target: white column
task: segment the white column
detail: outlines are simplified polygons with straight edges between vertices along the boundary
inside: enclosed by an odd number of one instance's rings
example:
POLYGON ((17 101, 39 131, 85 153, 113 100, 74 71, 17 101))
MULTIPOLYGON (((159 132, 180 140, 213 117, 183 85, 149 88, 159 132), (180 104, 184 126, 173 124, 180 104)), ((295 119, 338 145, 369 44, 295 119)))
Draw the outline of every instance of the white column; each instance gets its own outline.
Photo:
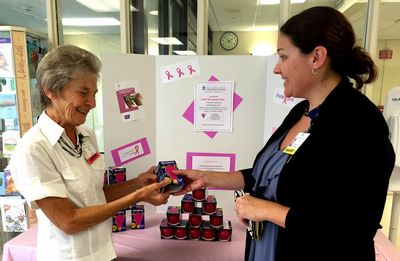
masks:
POLYGON ((121 52, 124 53, 130 53, 131 39, 131 25, 130 20, 131 22, 130 15, 130 7, 129 0, 120 0, 120 27, 121 47, 121 52))
POLYGON ((48 47, 49 51, 59 45, 58 29, 57 14, 57 1, 51 0, 46 0, 46 8, 47 18, 48 38, 48 47))
POLYGON ((287 21, 289 17, 290 1, 291 0, 281 0, 280 7, 279 25, 279 28, 287 21))
MULTIPOLYGON (((368 11, 366 21, 366 33, 364 46, 366 51, 370 54, 371 58, 375 61, 377 58, 377 48, 379 19, 381 0, 375 1, 368 1, 368 11)), ((369 84, 364 87, 362 91, 367 97, 372 98, 372 90, 373 84, 369 84)))
POLYGON ((197 3, 197 55, 207 55, 208 49, 208 12, 209 0, 198 0, 197 3))

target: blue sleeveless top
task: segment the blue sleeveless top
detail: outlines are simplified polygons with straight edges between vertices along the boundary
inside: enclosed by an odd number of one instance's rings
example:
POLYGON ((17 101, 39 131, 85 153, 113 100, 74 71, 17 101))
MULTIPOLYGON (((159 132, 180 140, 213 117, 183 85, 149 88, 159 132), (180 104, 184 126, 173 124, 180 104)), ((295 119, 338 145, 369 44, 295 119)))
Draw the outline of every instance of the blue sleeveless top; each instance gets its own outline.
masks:
MULTIPOLYGON (((266 199, 272 201, 276 201, 276 195, 277 185, 280 173, 287 160, 289 155, 278 149, 283 136, 272 143, 264 152, 258 160, 254 168, 252 175, 255 180, 255 184, 252 190, 252 194, 257 196, 259 198, 266 199)), ((267 221, 263 221, 264 228, 262 238, 257 241, 253 239, 250 246, 249 256, 248 260, 259 261, 259 260, 270 261, 275 261, 275 251, 278 228, 278 225, 267 221)))

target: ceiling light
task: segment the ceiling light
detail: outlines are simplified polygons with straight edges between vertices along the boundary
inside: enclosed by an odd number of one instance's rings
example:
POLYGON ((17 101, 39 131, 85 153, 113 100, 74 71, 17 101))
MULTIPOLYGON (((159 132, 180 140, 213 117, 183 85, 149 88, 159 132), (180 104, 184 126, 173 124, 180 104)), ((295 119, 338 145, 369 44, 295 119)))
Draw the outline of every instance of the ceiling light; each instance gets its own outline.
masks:
POLYGON ((261 43, 254 47, 251 53, 254 56, 266 56, 274 54, 275 50, 274 49, 271 45, 265 43, 261 43))
POLYGON ((179 55, 196 55, 196 53, 194 51, 190 50, 174 50, 173 52, 179 55))
MULTIPOLYGON (((90 9, 97 12, 119 12, 120 10, 120 1, 112 0, 95 0, 97 1, 89 0, 76 0, 76 1, 90 9)), ((137 8, 132 5, 130 5, 131 12, 132 11, 139 11, 137 8)))
POLYGON ((183 43, 176 38, 174 37, 153 37, 155 38, 150 38, 150 39, 159 44, 164 45, 183 45, 183 43))
POLYGON ((150 16, 151 15, 158 16, 158 10, 152 10, 154 11, 149 11, 150 16))
POLYGON ((254 28, 254 31, 261 31, 259 32, 266 31, 270 32, 277 31, 278 31, 278 25, 274 25, 272 26, 266 26, 262 27, 258 26, 254 28))
POLYGON ((120 10, 120 1, 110 0, 99 0, 95 1, 91 0, 76 0, 76 1, 92 10, 99 12, 115 12, 120 10))
MULTIPOLYGON (((260 0, 260 5, 273 5, 280 4, 280 0, 260 0)), ((292 4, 303 3, 306 1, 304 0, 290 0, 291 5, 292 4)))
POLYGON ((63 18, 61 23, 65 26, 119 26, 120 22, 114 18, 63 18))
POLYGON ((138 9, 132 5, 131 4, 130 9, 132 11, 137 12, 140 10, 138 9))

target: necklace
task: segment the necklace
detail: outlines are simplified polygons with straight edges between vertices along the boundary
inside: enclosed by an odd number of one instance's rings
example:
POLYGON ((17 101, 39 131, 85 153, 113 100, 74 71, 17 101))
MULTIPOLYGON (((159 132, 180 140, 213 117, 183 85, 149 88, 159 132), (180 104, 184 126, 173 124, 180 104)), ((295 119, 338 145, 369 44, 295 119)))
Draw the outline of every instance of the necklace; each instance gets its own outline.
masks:
POLYGON ((312 123, 315 119, 316 119, 319 113, 320 107, 320 105, 310 111, 308 111, 308 108, 306 108, 303 114, 305 116, 310 118, 312 123))
POLYGON ((310 123, 308 127, 304 132, 307 133, 309 132, 313 124, 319 113, 320 107, 320 105, 310 111, 308 111, 308 108, 306 108, 303 114, 305 116, 310 118, 311 119, 310 123))
POLYGON ((78 158, 80 158, 82 154, 82 149, 83 137, 85 137, 81 134, 78 134, 78 144, 75 146, 71 146, 69 142, 67 141, 61 136, 57 142, 61 145, 62 149, 72 156, 78 158))

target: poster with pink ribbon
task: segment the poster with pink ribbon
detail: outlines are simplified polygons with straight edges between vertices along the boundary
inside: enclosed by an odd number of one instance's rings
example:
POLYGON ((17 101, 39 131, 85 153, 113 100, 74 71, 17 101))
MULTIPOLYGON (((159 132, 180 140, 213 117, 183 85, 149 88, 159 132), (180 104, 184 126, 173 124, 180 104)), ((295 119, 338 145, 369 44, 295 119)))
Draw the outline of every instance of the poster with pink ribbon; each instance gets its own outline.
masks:
POLYGON ((183 79, 189 78, 200 74, 200 68, 199 63, 197 59, 192 59, 190 60, 189 60, 161 67, 161 74, 162 82, 165 83, 176 81, 183 79))
POLYGON ((146 155, 150 154, 150 149, 146 138, 143 138, 125 145, 115 149, 111 150, 111 153, 115 166, 121 166, 126 164, 137 159, 146 155))

